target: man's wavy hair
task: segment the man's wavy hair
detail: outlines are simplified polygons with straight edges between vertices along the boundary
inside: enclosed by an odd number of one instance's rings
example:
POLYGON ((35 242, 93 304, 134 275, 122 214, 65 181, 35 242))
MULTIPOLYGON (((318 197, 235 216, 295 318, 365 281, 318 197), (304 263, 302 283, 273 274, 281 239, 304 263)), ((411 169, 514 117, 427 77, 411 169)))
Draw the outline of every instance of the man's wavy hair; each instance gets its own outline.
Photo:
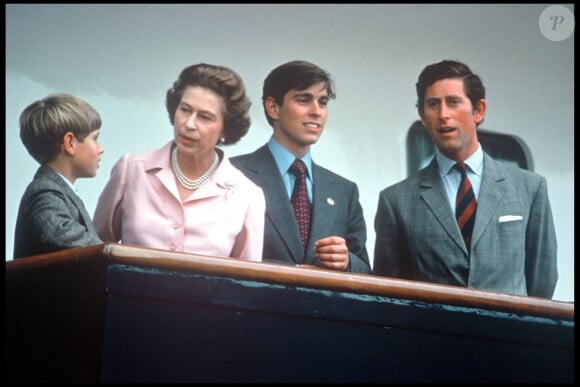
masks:
POLYGON ((467 65, 461 62, 452 60, 443 60, 441 62, 429 65, 423 69, 419 76, 416 88, 418 100, 417 107, 422 115, 424 113, 424 107, 425 93, 427 88, 439 80, 457 78, 462 79, 466 96, 469 98, 474 109, 479 101, 485 98, 485 88, 479 76, 473 73, 467 65))

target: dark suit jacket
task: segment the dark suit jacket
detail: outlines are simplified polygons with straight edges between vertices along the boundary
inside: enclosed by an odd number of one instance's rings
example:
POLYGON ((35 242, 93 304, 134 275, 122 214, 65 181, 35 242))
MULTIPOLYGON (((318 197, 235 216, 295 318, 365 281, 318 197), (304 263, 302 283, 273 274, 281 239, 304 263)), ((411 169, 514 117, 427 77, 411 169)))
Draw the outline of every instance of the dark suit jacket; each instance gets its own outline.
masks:
POLYGON ((417 174, 381 191, 375 218, 376 239, 373 268, 375 274, 387 276, 461 286, 505 293, 552 298, 557 280, 557 243, 545 178, 529 171, 507 165, 494 160, 484 152, 484 166, 469 256, 447 198, 435 157, 429 165, 417 174))
POLYGON ((314 163, 312 164, 313 194, 313 213, 310 239, 305 253, 303 250, 295 216, 283 182, 273 156, 265 144, 252 153, 231 158, 231 162, 249 178, 262 188, 266 199, 266 211, 263 260, 277 263, 320 265, 314 254, 313 246, 315 241, 324 237, 335 235, 345 238, 349 251, 350 265, 348 271, 362 273, 371 273, 366 244, 366 226, 356 184, 314 163))
POLYGON ((87 212, 82 201, 66 182, 54 171, 50 167, 42 166, 36 172, 32 181, 26 189, 20 203, 14 237, 14 258, 20 258, 69 248, 85 246, 102 243, 95 230, 90 216, 87 212))

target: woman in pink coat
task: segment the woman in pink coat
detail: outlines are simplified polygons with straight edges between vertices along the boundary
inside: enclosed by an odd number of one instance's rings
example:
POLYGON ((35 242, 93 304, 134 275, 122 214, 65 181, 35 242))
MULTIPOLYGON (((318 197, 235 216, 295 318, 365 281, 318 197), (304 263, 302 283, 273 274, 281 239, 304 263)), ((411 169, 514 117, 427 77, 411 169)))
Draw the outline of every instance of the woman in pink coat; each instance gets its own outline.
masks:
POLYGON ((231 164, 224 151, 216 146, 236 143, 247 133, 250 125, 249 108, 251 103, 246 95, 244 83, 238 74, 225 67, 201 63, 186 67, 172 87, 167 91, 166 105, 170 121, 174 128, 174 138, 159 149, 147 152, 122 156, 113 167, 110 178, 99 198, 93 220, 99 236, 106 242, 116 242, 160 249, 260 261, 262 256, 265 201, 262 190, 231 164))

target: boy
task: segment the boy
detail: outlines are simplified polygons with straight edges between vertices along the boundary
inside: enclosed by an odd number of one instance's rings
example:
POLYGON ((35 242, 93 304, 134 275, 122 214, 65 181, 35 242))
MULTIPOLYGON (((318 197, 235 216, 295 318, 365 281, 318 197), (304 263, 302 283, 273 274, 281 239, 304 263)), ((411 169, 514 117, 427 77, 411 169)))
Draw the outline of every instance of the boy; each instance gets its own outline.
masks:
POLYGON ((21 200, 16 224, 14 246, 14 259, 71 248, 98 244, 102 243, 95 230, 90 216, 87 211, 73 184, 78 178, 95 176, 101 156, 104 150, 98 141, 101 124, 101 118, 97 111, 85 101, 68 94, 53 94, 28 106, 20 115, 20 137, 28 152, 40 165, 32 181, 28 186, 21 200))

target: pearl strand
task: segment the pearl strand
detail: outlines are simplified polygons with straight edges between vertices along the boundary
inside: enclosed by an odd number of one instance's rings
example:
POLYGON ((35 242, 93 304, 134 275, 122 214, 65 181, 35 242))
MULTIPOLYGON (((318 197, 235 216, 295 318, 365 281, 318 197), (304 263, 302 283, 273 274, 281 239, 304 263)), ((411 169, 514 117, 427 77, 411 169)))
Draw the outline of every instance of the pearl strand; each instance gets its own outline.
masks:
POLYGON ((215 156, 214 160, 208 169, 199 177, 195 179, 190 179, 185 176, 179 166, 177 159, 177 147, 174 147, 172 151, 171 158, 172 167, 173 171, 179 182, 183 187, 189 190, 195 190, 204 184, 215 171, 219 163, 219 155, 215 151, 215 156))

